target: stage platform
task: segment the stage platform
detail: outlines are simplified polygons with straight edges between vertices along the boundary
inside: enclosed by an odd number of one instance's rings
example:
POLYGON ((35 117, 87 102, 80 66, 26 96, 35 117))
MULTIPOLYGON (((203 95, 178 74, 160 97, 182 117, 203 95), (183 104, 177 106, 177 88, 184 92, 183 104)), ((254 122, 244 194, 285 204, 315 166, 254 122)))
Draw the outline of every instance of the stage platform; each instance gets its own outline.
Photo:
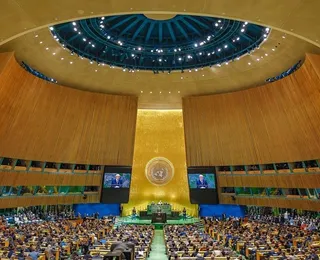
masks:
POLYGON ((125 217, 117 217, 116 221, 116 225, 126 224, 145 225, 153 225, 157 228, 155 229, 162 229, 164 225, 176 225, 193 224, 200 223, 200 219, 198 218, 188 217, 185 219, 180 218, 179 220, 167 220, 167 223, 151 223, 151 220, 143 220, 138 217, 133 218, 132 216, 129 216, 125 217))

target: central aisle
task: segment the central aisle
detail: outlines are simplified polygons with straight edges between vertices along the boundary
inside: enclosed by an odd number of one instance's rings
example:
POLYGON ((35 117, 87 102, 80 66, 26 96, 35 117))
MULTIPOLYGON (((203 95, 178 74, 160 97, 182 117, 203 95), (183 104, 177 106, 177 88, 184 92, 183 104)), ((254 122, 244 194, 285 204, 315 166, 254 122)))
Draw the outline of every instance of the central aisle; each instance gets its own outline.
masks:
POLYGON ((151 245, 151 249, 150 255, 148 259, 153 260, 162 260, 167 259, 165 248, 164 239, 164 234, 163 230, 155 230, 155 235, 153 241, 151 245))

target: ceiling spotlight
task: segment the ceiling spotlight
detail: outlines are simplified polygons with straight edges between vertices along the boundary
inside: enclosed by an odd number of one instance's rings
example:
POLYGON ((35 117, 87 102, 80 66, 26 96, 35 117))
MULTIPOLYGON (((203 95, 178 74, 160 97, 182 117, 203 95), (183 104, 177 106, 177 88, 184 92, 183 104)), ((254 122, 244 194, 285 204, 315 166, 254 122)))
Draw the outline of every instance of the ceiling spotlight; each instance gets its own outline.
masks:
POLYGON ((171 94, 171 91, 169 91, 169 94, 171 94))
POLYGON ((180 57, 177 59, 180 61, 183 59, 180 57))
POLYGON ((218 20, 218 23, 221 23, 221 20, 218 20))
POLYGON ((95 70, 96 73, 98 70, 95 70))
POLYGON ((239 41, 240 39, 240 37, 236 37, 238 38, 235 40, 239 41))
POLYGON ((93 64, 93 61, 90 61, 90 64, 93 64))
POLYGON ((142 89, 141 92, 142 93, 143 93, 142 89))
POLYGON ((76 22, 72 22, 73 25, 76 26, 76 22))
POLYGON ((266 52, 265 56, 269 56, 268 55, 266 52))
POLYGON ((199 55, 202 55, 202 52, 200 52, 199 55))
POLYGON ((251 62, 248 62, 248 65, 251 65, 251 62))
POLYGON ((217 64, 218 67, 221 67, 221 64, 217 64))
POLYGON ((228 48, 228 45, 225 45, 224 48, 228 48))
POLYGON ((180 78, 183 79, 183 77, 180 78))
POLYGON ((221 48, 219 48, 218 51, 219 53, 221 50, 221 48))
POLYGON ((177 52, 177 49, 174 49, 174 52, 177 52))
POLYGON ((101 20, 104 20, 105 18, 106 17, 102 17, 101 20))
POLYGON ((267 34, 266 34, 263 35, 265 39, 267 36, 267 34))
POLYGON ((190 72, 192 72, 190 68, 189 71, 190 72))
POLYGON ((199 69, 195 69, 196 73, 198 70, 199 69))
POLYGON ((224 64, 228 65, 230 63, 227 62, 224 64))
POLYGON ((218 27, 220 25, 217 23, 215 23, 215 26, 218 27))
POLYGON ((196 47, 198 47, 198 44, 196 43, 193 45, 196 47))
POLYGON ((180 93, 180 91, 177 92, 180 93))
POLYGON ((110 39, 111 37, 112 36, 107 36, 107 39, 110 39))
POLYGON ((47 48, 46 46, 46 50, 49 50, 48 46, 47 48))
POLYGON ((40 41, 40 45, 41 44, 44 42, 40 41))
POLYGON ((259 57, 258 59, 257 57, 257 61, 260 61, 259 57))
POLYGON ((138 50, 141 51, 141 47, 138 47, 138 50))
POLYGON ((122 71, 125 72, 126 70, 124 67, 122 71))
MULTIPOLYGON (((181 48, 178 48, 179 51, 181 51, 181 48)), ((162 50, 162 52, 163 52, 163 51, 162 50)))
POLYGON ((74 28, 74 31, 77 31, 77 28, 74 28))
POLYGON ((284 39, 287 37, 283 36, 281 37, 284 39))
POLYGON ((245 25, 249 24, 247 23, 249 22, 245 22, 245 25))
POLYGON ((39 35, 35 35, 35 38, 39 37, 37 36, 39 35))
POLYGON ((265 31, 268 32, 269 32, 270 28, 266 28, 265 31))
POLYGON ((70 64, 73 64, 72 60, 71 62, 70 60, 70 64))
POLYGON ((93 49, 95 46, 93 43, 92 45, 93 49))
POLYGON ((56 53, 51 53, 54 55, 56 55, 56 53))
POLYGON ((207 56, 210 56, 211 54, 212 53, 208 53, 207 56))
POLYGON ((245 30, 246 29, 241 29, 241 32, 244 32, 245 30))
POLYGON ((106 27, 102 24, 99 26, 102 28, 106 27))
POLYGON ((62 56, 61 60, 65 60, 64 59, 62 56))
POLYGON ((237 57, 236 60, 240 60, 240 57, 237 57))
POLYGON ((206 75, 202 74, 203 77, 206 75))
POLYGON ((275 50, 273 47, 272 51, 276 51, 275 50))
POLYGON ((162 59, 160 58, 157 60, 160 62, 162 62, 162 59))
POLYGON ((86 42, 88 40, 86 38, 82 38, 84 39, 82 40, 86 42))
POLYGON ((54 27, 50 27, 51 32, 53 29, 54 31, 54 27))

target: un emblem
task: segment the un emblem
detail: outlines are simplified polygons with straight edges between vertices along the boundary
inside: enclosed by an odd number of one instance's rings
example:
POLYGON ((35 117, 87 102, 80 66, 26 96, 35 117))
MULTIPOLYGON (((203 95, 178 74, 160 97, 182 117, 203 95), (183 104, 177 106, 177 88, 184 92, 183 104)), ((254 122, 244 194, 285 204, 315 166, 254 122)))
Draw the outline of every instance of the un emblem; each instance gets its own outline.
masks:
POLYGON ((145 173, 147 178, 151 183, 155 185, 160 186, 164 185, 170 182, 174 175, 174 168, 171 162, 167 159, 163 157, 158 157, 151 159, 147 164, 145 169, 145 173))

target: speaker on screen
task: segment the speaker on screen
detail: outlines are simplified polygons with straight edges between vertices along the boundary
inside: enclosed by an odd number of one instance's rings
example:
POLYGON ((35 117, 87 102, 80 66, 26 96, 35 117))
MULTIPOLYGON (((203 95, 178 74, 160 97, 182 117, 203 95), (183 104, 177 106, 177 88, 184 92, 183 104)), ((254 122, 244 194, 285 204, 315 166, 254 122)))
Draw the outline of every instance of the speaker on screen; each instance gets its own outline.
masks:
POLYGON ((106 166, 104 169, 104 173, 102 181, 101 203, 127 203, 129 199, 130 186, 131 182, 131 175, 132 167, 116 167, 106 166))
POLYGON ((193 204, 217 204, 219 203, 218 199, 217 180, 214 168, 210 167, 189 167, 188 170, 188 180, 189 186, 190 202, 193 204))

